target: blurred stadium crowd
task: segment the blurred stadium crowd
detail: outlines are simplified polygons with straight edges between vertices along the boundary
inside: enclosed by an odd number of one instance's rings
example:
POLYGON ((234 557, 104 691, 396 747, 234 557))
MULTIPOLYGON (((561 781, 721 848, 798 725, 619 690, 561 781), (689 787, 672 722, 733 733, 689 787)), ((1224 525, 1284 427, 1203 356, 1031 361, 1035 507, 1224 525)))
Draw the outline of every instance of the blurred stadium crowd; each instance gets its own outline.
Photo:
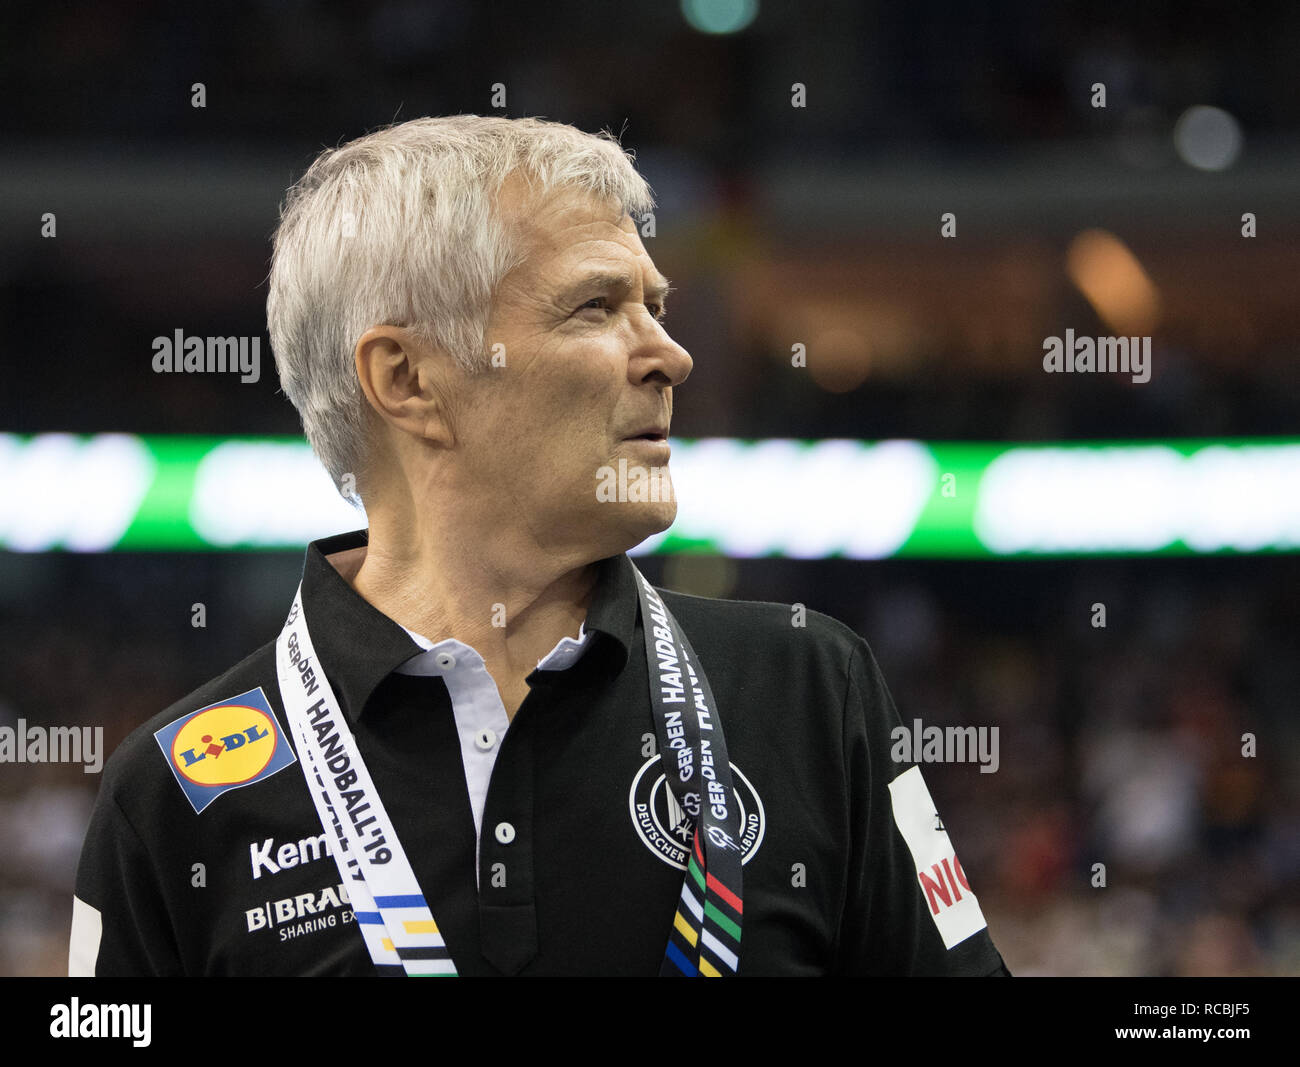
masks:
MULTIPOLYGON (((1292 91, 1300 9, 1283 3, 1130 5, 761 3, 753 24, 730 36, 697 33, 674 5, 478 5, 400 0, 354 4, 268 0, 200 13, 161 3, 15 4, 0 35, 0 275, 10 374, 0 395, 0 432, 297 433, 297 417, 277 388, 263 316, 269 243, 279 197, 319 148, 392 120, 457 111, 488 112, 492 84, 508 87, 506 111, 619 130, 660 197, 651 254, 676 285, 667 326, 697 362, 676 400, 673 435, 1028 440, 1296 435, 1300 405, 1300 308, 1296 303, 1300 98, 1292 91), (1089 228, 1113 234, 1152 289, 1143 315, 1156 349, 1151 382, 1043 374, 1041 339, 1068 327, 1103 335, 1125 320, 1070 267, 1074 241, 1089 228), (192 334, 262 336, 262 380, 151 373, 151 338, 180 328, 192 334), (1224 109, 1245 133, 1240 155, 1217 171, 1189 166, 1172 136, 1179 116, 1198 104, 1224 109), (790 366, 791 344, 806 343, 813 374, 790 366), (793 82, 808 84, 809 108, 788 106, 793 82), (58 214, 57 240, 38 236, 44 211, 58 214), (942 211, 956 213, 957 239, 938 237, 942 211), (1242 239, 1242 212, 1258 214, 1259 236, 1242 239), (191 83, 206 83, 207 108, 190 107, 191 83), (1088 104, 1094 82, 1109 87, 1106 109, 1088 104)), ((1014 974, 1177 975, 1300 974, 1300 597, 1300 556, 999 562, 644 559, 650 580, 690 592, 808 604, 850 624, 872 644, 905 723, 1000 727, 1000 769, 931 765, 924 773, 1014 974), (1092 604, 1107 604, 1107 627, 1090 625, 1092 604), (1241 757, 1244 733, 1256 735, 1258 756, 1241 757)), ((103 726, 108 752, 134 727, 274 636, 299 574, 298 554, 0 555, 0 721, 103 726), (190 627, 192 603, 207 604, 207 628, 190 627)), ((0 975, 64 973, 74 866, 98 780, 75 766, 0 766, 0 975)))

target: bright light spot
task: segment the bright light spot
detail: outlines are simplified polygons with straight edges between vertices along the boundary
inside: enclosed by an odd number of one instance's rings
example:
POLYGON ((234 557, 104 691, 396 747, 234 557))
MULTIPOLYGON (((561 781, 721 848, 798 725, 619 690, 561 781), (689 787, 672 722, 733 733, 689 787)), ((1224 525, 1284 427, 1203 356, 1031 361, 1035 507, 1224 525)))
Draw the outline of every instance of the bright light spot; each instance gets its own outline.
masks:
POLYGON ((0 465, 6 472, 6 493, 0 496, 0 544, 12 551, 43 551, 62 546, 72 551, 107 551, 116 545, 132 521, 154 477, 155 463, 146 446, 136 437, 123 434, 101 434, 83 440, 73 434, 55 433, 34 436, 25 444, 13 435, 0 435, 0 465))
POLYGON ((1011 448, 988 466, 981 482, 973 524, 976 536, 991 551, 1003 555, 1017 552, 1054 553, 1127 551, 1148 552, 1164 548, 1179 537, 1179 493, 1182 457, 1168 446, 1130 447, 1011 448))
POLYGON ((1183 493, 1183 540, 1196 552, 1213 552, 1224 548, 1249 553, 1267 547, 1292 548, 1300 545, 1300 464, 1300 446, 1232 446, 1216 445, 1200 449, 1185 462, 1183 493))
POLYGON ((793 440, 770 439, 751 445, 728 439, 704 439, 689 445, 674 442, 672 469, 679 510, 672 532, 679 537, 707 542, 719 552, 738 557, 756 557, 775 552, 791 558, 819 558, 839 553, 849 558, 881 558, 893 555, 911 534, 939 475, 932 457, 922 443, 908 441, 886 441, 871 445, 855 441, 824 441, 811 448, 793 440))
POLYGON ((1110 552, 1151 552, 1180 540, 1195 552, 1285 550, 1300 546, 1300 497, 1292 489, 1300 483, 1300 446, 1206 446, 1186 458, 1166 446, 1012 448, 991 462, 982 480, 974 520, 975 534, 993 553, 1110 552))
POLYGON ((758 13, 758 0, 681 0, 682 14, 689 25, 699 32, 711 34, 729 34, 741 31, 752 23, 758 13))
POLYGON ((1067 252, 1067 273, 1103 321, 1118 334, 1142 336, 1150 333, 1158 322, 1160 315, 1160 301, 1157 289, 1136 257, 1120 239, 1107 231, 1091 228, 1074 237, 1067 252))
POLYGON ((1187 109, 1176 122, 1173 135, 1176 150, 1183 161, 1198 169, 1216 171, 1227 169, 1235 162, 1241 150, 1243 140, 1240 126, 1232 115, 1217 107, 1199 105, 1187 109))
POLYGON ((871 351, 867 340, 859 333, 851 329, 831 328, 811 338, 807 350, 808 370, 816 384, 828 392, 847 393, 857 388, 866 380, 871 368, 871 351))
POLYGON ((211 545, 224 548, 236 545, 265 546, 297 545, 342 530, 358 528, 365 520, 335 492, 330 478, 308 447, 299 443, 225 441, 212 450, 199 462, 188 516, 195 532, 211 545))

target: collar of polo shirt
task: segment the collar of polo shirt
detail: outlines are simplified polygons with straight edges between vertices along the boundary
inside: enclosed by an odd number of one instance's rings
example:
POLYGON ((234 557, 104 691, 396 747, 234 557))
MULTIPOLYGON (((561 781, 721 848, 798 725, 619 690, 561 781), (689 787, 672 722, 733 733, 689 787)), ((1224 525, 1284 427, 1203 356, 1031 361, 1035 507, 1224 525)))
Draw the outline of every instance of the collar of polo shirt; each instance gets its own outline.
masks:
MULTIPOLYGON (((329 557, 366 547, 368 536, 365 529, 312 541, 306 553, 302 578, 303 598, 310 620, 320 619, 318 634, 314 629, 311 636, 320 660, 330 666, 331 679, 350 720, 361 714, 375 690, 386 677, 428 649, 415 635, 371 605, 351 587, 329 557)), ((602 560, 586 621, 581 630, 581 656, 572 655, 565 668, 586 657, 596 635, 603 635, 615 674, 625 668, 634 638, 638 601, 632 565, 625 553, 602 560)), ((571 649, 580 643, 565 637, 543 662, 553 661, 528 678, 530 685, 554 673, 564 655, 567 640, 571 649)))

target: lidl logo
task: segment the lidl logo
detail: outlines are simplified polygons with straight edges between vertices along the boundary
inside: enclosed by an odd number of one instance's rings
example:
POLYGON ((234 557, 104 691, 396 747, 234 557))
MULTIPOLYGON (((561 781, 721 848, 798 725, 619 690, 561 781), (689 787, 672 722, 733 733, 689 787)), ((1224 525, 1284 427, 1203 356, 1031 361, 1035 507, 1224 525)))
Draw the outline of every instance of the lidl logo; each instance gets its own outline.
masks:
POLYGON ((182 790, 196 813, 200 813, 222 793, 263 780, 297 761, 293 751, 283 736, 263 690, 258 688, 191 713, 157 731, 155 736, 182 790))

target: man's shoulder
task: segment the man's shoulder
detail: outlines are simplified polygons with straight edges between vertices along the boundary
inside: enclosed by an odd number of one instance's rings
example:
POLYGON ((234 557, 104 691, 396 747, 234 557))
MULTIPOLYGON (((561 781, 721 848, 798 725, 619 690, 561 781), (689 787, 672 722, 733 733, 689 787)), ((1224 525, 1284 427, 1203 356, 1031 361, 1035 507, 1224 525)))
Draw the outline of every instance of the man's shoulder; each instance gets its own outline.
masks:
POLYGON ((866 641, 842 621, 798 603, 793 604, 764 601, 745 601, 706 597, 658 589, 664 601, 703 657, 702 646, 720 644, 734 651, 767 658, 773 663, 786 665, 791 657, 814 660, 828 668, 846 671, 856 650, 870 655, 866 641))
POLYGON ((105 764, 101 790, 115 799, 119 805, 134 807, 155 804, 164 790, 169 802, 176 787, 171 764, 159 741, 159 732, 199 711, 259 691, 282 721, 275 663, 275 640, 265 643, 236 664, 198 687, 133 729, 114 751, 105 764))

